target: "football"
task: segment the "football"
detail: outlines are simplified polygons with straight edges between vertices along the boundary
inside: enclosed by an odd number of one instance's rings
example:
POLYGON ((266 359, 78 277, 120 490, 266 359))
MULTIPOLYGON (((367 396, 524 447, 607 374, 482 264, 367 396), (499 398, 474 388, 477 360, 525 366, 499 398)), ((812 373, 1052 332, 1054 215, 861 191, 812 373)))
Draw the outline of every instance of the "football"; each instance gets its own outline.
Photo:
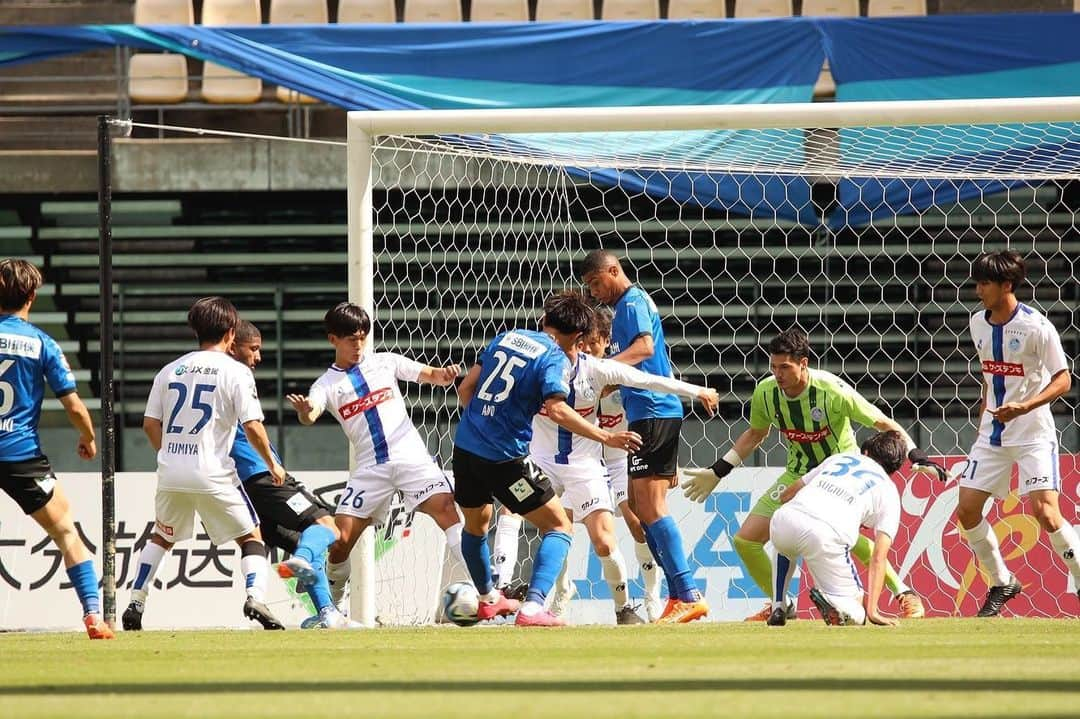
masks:
POLYGON ((479 621, 477 614, 479 603, 479 595, 474 586, 465 582, 458 582, 448 586, 443 595, 442 602, 443 610, 447 619, 460 626, 472 626, 479 621))

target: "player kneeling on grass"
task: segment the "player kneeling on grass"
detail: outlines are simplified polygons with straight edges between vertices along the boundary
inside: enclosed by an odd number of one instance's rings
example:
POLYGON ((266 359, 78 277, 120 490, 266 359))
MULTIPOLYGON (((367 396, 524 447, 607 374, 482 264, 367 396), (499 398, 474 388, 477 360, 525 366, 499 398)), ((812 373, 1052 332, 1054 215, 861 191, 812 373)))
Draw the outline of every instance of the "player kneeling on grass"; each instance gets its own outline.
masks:
POLYGON ((353 447, 355 467, 339 499, 334 518, 341 537, 330 547, 327 571, 335 604, 341 601, 350 576, 349 554, 364 529, 383 517, 395 492, 401 490, 407 510, 427 513, 445 533, 450 556, 460 558, 462 524, 453 499, 453 487, 432 457, 410 418, 398 385, 399 380, 450 387, 461 370, 458 364, 432 368, 393 352, 364 352, 364 345, 371 330, 371 320, 364 308, 344 301, 327 312, 324 319, 328 339, 335 352, 334 364, 312 385, 308 395, 287 395, 302 425, 311 425, 323 411, 328 411, 339 423, 353 447))
POLYGON ((469 573, 481 597, 478 616, 481 620, 518 612, 515 623, 520 626, 560 626, 565 622, 544 609, 544 603, 566 558, 571 542, 572 525, 555 495, 549 478, 527 457, 533 433, 533 417, 543 409, 550 420, 564 429, 603 444, 636 451, 640 446, 640 435, 633 432, 607 432, 581 417, 565 400, 573 393, 567 379, 570 375, 567 356, 591 327, 592 311, 579 294, 559 294, 546 302, 541 332, 517 329, 501 333, 488 344, 457 389, 464 410, 454 441, 455 496, 466 518, 461 547, 469 573), (507 598, 493 583, 487 535, 495 498, 538 528, 543 535, 534 562, 525 603, 507 598))
POLYGON ((77 452, 80 458, 90 461, 96 454, 94 428, 90 415, 77 393, 74 376, 60 348, 52 338, 29 322, 29 312, 43 281, 40 271, 25 260, 5 259, 0 262, 0 375, 3 379, 2 428, 0 432, 0 487, 47 533, 61 553, 68 576, 82 605, 86 630, 90 639, 112 639, 113 631, 101 616, 98 580, 91 555, 76 530, 69 502, 42 450, 37 430, 46 383, 59 399, 71 423, 79 433, 77 452))
POLYGON ((907 442, 897 431, 876 433, 861 445, 861 455, 853 453, 834 454, 787 488, 781 497, 782 506, 775 511, 770 522, 770 537, 778 554, 774 567, 774 594, 769 625, 784 625, 787 614, 785 599, 787 584, 800 556, 816 582, 809 595, 828 625, 865 624, 896 625, 896 619, 879 614, 878 603, 884 586, 887 557, 899 525, 900 497, 890 475, 900 468, 907 456, 907 442), (875 533, 868 569, 868 591, 864 590, 849 552, 860 536, 860 526, 866 526, 875 533))
POLYGON ((287 475, 270 448, 252 371, 226 354, 234 341, 239 319, 235 306, 222 297, 204 297, 193 304, 188 314, 188 324, 196 333, 199 349, 184 355, 163 367, 156 375, 145 407, 143 428, 157 454, 157 489, 155 499, 155 532, 139 556, 130 604, 125 614, 125 624, 137 618, 139 630, 146 598, 159 564, 175 543, 192 537, 196 512, 215 546, 235 540, 241 549, 241 565, 248 595, 242 613, 267 629, 285 629, 264 604, 269 567, 255 512, 239 478, 230 455, 238 423, 268 468, 274 484, 282 485, 287 475))
MULTIPOLYGON (((629 603, 627 588, 628 579, 625 561, 615 539, 611 493, 603 460, 604 445, 561 428, 542 410, 533 419, 533 436, 530 446, 530 457, 549 478, 571 521, 578 521, 585 525, 594 550, 600 559, 604 576, 614 599, 616 624, 644 624, 629 603)), ((709 415, 715 413, 718 403, 717 391, 667 377, 646 373, 626 364, 594 356, 576 344, 565 352, 570 364, 569 393, 565 402, 590 423, 596 423, 597 403, 605 387, 626 387, 673 394, 700 401, 709 415)), ((565 564, 550 605, 552 613, 560 617, 573 595, 565 564)), ((558 304, 572 298, 585 302, 577 292, 564 291, 553 294, 545 304, 545 313, 558 304)), ((601 344, 594 335, 597 325, 595 314, 593 328, 582 343, 601 344)), ((611 331, 609 321, 604 328, 606 335, 611 331)))

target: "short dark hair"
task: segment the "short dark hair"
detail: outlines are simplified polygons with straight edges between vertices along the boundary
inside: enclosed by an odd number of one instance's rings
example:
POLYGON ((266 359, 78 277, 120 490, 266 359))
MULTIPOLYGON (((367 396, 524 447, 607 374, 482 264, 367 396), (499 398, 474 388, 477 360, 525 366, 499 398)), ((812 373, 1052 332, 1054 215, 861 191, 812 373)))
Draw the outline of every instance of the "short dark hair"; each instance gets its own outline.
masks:
POLYGON ((605 307, 593 307, 593 326, 591 332, 592 336, 605 337, 610 338, 611 336, 613 317, 611 310, 605 307))
POLYGON ((367 312, 360 306, 350 302, 341 302, 329 310, 324 317, 324 325, 327 333, 338 337, 348 337, 359 332, 368 335, 371 329, 371 320, 367 312))
POLYGON ((876 462, 890 475, 898 470, 903 464, 907 455, 906 443, 900 433, 894 430, 875 433, 861 444, 861 452, 876 462))
POLYGON ((1023 285, 1026 275, 1026 268, 1024 259, 1019 253, 1013 250, 1002 250, 984 254, 976 259, 972 267, 972 278, 976 281, 987 281, 997 283, 1011 282, 1013 292, 1023 285))
POLYGON ((581 278, 612 265, 620 265, 619 260, 615 254, 607 250, 602 249, 598 249, 588 253, 583 261, 581 269, 581 278))
POLYGON ((8 258, 0 261, 0 310, 18 310, 25 306, 32 296, 43 285, 43 278, 37 267, 25 260, 8 258))
POLYGON ((261 338, 261 333, 257 327, 251 322, 247 320, 241 319, 236 327, 235 342, 242 344, 246 344, 261 338))
POLYGON ((545 299, 543 325, 551 327, 564 334, 587 333, 591 330, 594 316, 593 309, 581 293, 575 290, 562 290, 554 293, 545 299))
POLYGON ((807 335, 799 329, 789 329, 781 332, 768 343, 768 351, 770 355, 779 354, 789 355, 794 359, 799 360, 810 357, 810 345, 807 335))
POLYGON ((239 322, 239 315, 234 305, 224 297, 216 296, 200 298, 191 307, 188 314, 188 326, 195 331, 198 342, 203 344, 220 342, 230 330, 235 330, 239 322))

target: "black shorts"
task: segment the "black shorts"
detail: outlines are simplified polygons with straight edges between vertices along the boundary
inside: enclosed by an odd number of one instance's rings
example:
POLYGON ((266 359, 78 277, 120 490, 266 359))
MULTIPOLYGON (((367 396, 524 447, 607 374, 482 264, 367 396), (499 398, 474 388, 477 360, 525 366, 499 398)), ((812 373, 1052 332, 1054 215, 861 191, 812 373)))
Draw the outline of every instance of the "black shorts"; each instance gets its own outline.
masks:
POLYGON ((555 497, 550 481, 543 472, 526 457, 500 462, 492 462, 455 446, 453 454, 454 492, 456 501, 462 508, 478 508, 492 503, 495 497, 514 514, 524 515, 541 507, 555 497))
POLYGON ((57 479, 46 456, 40 456, 32 459, 13 462, 0 462, 0 488, 16 502, 25 514, 29 515, 45 506, 52 497, 57 479))
POLYGON ((244 481, 243 486, 260 520, 260 530, 266 544, 291 553, 295 552, 301 533, 319 519, 333 514, 333 509, 292 476, 288 474, 282 486, 275 485, 269 472, 255 475, 244 481))
POLYGON ((657 418, 633 421, 628 424, 628 429, 642 435, 642 447, 638 452, 630 454, 628 461, 628 474, 631 479, 654 476, 667 477, 675 476, 677 470, 680 432, 683 419, 679 418, 657 418))

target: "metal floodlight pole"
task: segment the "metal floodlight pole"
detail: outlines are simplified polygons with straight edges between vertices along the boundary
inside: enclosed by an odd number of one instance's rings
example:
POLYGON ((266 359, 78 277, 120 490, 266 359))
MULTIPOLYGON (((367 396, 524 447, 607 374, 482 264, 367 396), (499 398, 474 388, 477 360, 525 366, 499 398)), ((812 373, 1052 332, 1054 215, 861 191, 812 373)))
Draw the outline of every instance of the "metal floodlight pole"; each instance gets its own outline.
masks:
POLYGON ((112 197, 110 117, 102 115, 98 117, 98 174, 99 244, 100 332, 100 381, 102 430, 99 437, 101 458, 102 479, 102 585, 104 618, 111 625, 115 624, 116 612, 115 554, 116 546, 115 517, 115 445, 116 437, 114 405, 112 241, 111 208, 112 197))

